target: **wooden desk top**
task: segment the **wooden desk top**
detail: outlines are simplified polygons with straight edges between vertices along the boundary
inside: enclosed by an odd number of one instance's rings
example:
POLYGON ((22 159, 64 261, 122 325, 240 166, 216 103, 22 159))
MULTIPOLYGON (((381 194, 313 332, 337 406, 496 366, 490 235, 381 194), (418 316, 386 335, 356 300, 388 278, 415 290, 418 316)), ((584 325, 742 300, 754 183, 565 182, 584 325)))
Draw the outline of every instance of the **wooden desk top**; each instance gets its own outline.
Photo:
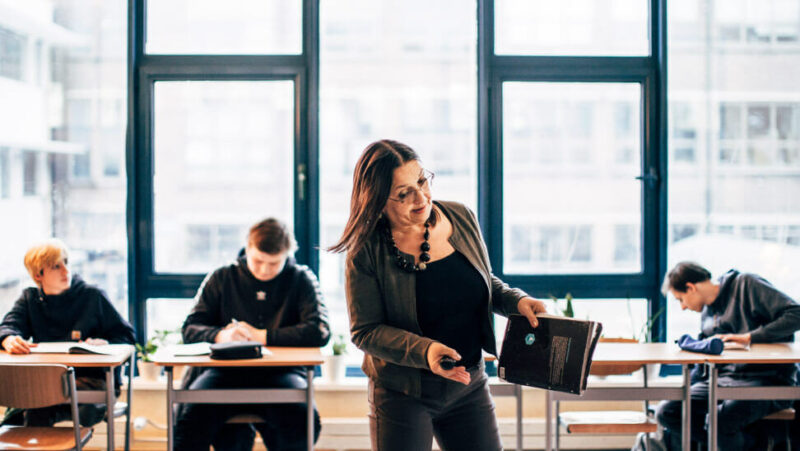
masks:
POLYGON ((772 364, 785 363, 795 363, 800 362, 800 342, 786 343, 752 344, 749 350, 725 350, 720 356, 706 356, 706 360, 711 363, 719 364, 740 363, 768 363, 772 364))
POLYGON ((168 353, 156 353, 152 360, 157 366, 183 366, 187 365, 201 367, 258 367, 281 366, 311 366, 323 364, 323 356, 319 348, 299 347, 267 347, 271 354, 258 359, 220 360, 214 360, 207 356, 186 356, 176 357, 168 353))
POLYGON ((9 354, 5 351, 0 351, 0 363, 44 364, 61 364, 72 367, 115 367, 127 362, 134 351, 133 345, 119 344, 107 345, 110 350, 111 354, 71 354, 61 353, 45 354, 41 353, 31 354, 9 354))
POLYGON ((593 359, 593 369, 595 364, 602 366, 656 364, 662 363, 667 364, 680 364, 705 363, 708 359, 708 355, 683 351, 675 343, 623 343, 601 342, 597 344, 593 359))

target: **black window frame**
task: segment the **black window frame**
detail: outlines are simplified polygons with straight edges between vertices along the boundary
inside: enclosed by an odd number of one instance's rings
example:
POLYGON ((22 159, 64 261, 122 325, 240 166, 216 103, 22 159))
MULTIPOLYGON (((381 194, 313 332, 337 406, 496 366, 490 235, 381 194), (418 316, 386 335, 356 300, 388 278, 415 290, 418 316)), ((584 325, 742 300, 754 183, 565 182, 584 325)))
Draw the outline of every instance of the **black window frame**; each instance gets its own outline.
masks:
MULTIPOLYGON (((478 71, 477 116, 478 214, 495 273, 506 282, 541 298, 551 294, 561 297, 568 291, 577 298, 646 298, 650 315, 663 309, 667 303, 660 292, 661 278, 666 269, 667 156, 666 77, 666 0, 648 0, 650 11, 650 55, 638 57, 550 56, 510 56, 494 54, 494 0, 477 0, 478 71), (641 84, 643 104, 642 168, 642 272, 635 274, 525 275, 503 274, 502 147, 502 83, 507 81, 540 82, 625 82, 641 84)), ((319 170, 318 166, 319 100, 319 0, 303 0, 302 54, 296 55, 150 55, 144 53, 146 0, 129 0, 128 61, 128 127, 126 165, 128 185, 127 223, 129 242, 129 315, 137 331, 137 340, 144 342, 147 328, 146 301, 151 298, 192 298, 205 275, 199 274, 157 274, 154 270, 153 252, 152 145, 150 133, 152 125, 152 86, 158 80, 293 80, 295 84, 295 169, 294 214, 295 234, 299 244, 298 261, 319 271, 319 170)), ((660 315, 653 326, 651 338, 660 341, 666 338, 666 315, 660 315)))

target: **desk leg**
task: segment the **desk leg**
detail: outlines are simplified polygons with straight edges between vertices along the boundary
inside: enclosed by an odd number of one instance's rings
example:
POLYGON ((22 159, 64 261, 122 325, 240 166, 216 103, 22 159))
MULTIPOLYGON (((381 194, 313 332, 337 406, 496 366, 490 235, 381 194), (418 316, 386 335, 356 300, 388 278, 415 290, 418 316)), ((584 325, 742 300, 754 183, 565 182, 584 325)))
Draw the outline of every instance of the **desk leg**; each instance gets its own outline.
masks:
POLYGON ((313 451, 314 435, 314 420, 313 397, 313 386, 314 370, 312 366, 307 369, 307 377, 308 381, 307 386, 307 395, 306 399, 307 409, 307 451, 313 451))
POLYGON ((516 415, 517 413, 516 422, 516 451, 523 451, 523 441, 522 418, 522 390, 520 385, 515 384, 514 389, 516 400, 516 415))
POLYGON ((545 390, 546 394, 545 419, 545 451, 552 451, 552 402, 551 393, 549 390, 545 390))
POLYGON ((168 442, 167 451, 173 451, 174 443, 174 416, 173 409, 174 399, 173 376, 173 367, 169 366, 165 366, 165 371, 167 375, 167 436, 168 442))
POLYGON ((114 367, 106 367, 106 402, 107 410, 106 414, 107 422, 107 442, 108 450, 113 451, 114 449, 114 418, 115 396, 114 367))
POLYGON ((134 368, 136 360, 136 354, 134 351, 130 357, 127 387, 127 394, 126 396, 127 406, 125 418, 126 418, 125 436, 125 443, 124 447, 125 451, 130 451, 131 437, 130 429, 131 427, 132 403, 132 384, 134 377, 134 368))
POLYGON ((717 451, 717 394, 716 392, 718 380, 717 368, 714 363, 709 363, 709 386, 708 409, 708 451, 717 451))
POLYGON ((691 386, 689 365, 687 364, 682 365, 684 394, 682 415, 682 449, 687 450, 691 449, 691 386))

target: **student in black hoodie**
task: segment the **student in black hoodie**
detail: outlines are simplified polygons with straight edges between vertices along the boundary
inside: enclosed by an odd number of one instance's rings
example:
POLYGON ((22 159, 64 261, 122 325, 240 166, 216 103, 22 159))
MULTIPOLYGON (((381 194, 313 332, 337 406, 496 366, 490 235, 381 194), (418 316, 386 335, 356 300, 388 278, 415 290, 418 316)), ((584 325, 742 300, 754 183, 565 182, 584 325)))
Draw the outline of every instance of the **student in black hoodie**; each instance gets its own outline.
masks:
MULTIPOLYGON (((184 343, 250 340, 273 346, 320 347, 328 342, 330 335, 326 309, 323 303, 317 279, 308 267, 296 264, 290 256, 296 245, 286 226, 276 219, 268 218, 251 227, 246 247, 237 260, 210 273, 198 290, 195 306, 183 325, 184 343)), ((232 425, 223 426, 227 419, 239 413, 255 414, 265 421, 255 425, 269 451, 306 450, 306 405, 296 404, 254 404, 236 405, 184 404, 178 412, 175 431, 175 450, 208 450, 213 441, 214 449, 252 449, 253 429, 232 425)), ((305 369, 294 367, 273 367, 269 368, 194 368, 183 381, 184 388, 197 389, 222 388, 305 388, 307 384, 305 369)), ((320 431, 319 416, 315 408, 315 441, 320 431)))
MULTIPOLYGON (((28 249, 24 259, 25 266, 37 286, 24 289, 22 294, 0 324, 0 346, 10 354, 26 354, 39 342, 64 341, 82 341, 89 344, 134 343, 134 330, 112 306, 105 293, 96 287, 85 283, 78 275, 71 276, 68 264, 68 252, 65 244, 55 238, 28 249)), ((57 406, 40 409, 12 410, 21 417, 24 416, 24 424, 30 426, 51 426, 56 422, 72 418, 68 406, 57 406)), ((104 369, 90 368, 77 368, 76 372, 78 389, 105 389, 104 369)), ((105 404, 80 404, 79 409, 80 423, 85 426, 95 425, 105 417, 105 404)), ((5 423, 19 423, 19 417, 12 418, 7 414, 5 423)))
MULTIPOLYGON (((699 264, 687 261, 677 264, 665 277, 663 291, 666 296, 670 292, 680 303, 681 308, 701 313, 701 331, 699 338, 718 337, 724 341, 747 345, 754 343, 792 342, 795 331, 800 330, 800 305, 760 276, 731 269, 716 281, 712 280, 710 272, 699 264)), ((749 425, 771 413, 791 406, 791 401, 780 400, 725 400, 718 404, 718 448, 722 451, 749 449, 754 437, 748 433, 749 425)), ((729 364, 718 366, 719 385, 731 387, 795 385, 796 369, 793 364, 729 364)), ((704 443, 706 439, 706 417, 708 410, 708 376, 698 371, 692 371, 691 435, 693 440, 704 443)), ((669 449, 680 449, 682 401, 664 401, 657 408, 657 419, 665 429, 664 437, 669 449)))

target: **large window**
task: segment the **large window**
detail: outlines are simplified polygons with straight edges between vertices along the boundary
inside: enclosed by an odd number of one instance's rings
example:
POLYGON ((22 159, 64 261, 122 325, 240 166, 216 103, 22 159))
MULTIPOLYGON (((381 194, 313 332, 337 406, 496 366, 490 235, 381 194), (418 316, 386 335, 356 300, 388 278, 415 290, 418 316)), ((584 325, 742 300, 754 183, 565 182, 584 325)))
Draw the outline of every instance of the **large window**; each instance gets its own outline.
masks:
POLYGON ((127 116, 126 71, 127 2, 119 0, 89 2, 65 0, 4 2, 0 16, 0 171, 0 279, 0 314, 5 314, 24 288, 32 283, 22 263, 25 251, 33 244, 52 236, 62 239, 71 250, 70 261, 73 272, 106 291, 117 310, 125 317, 128 313, 126 210, 126 182, 124 165, 127 116), (74 177, 71 168, 78 165, 82 168, 80 179, 74 177), (109 160, 114 162, 116 170, 110 173, 104 170, 109 160))
POLYGON ((292 227, 293 198, 286 193, 292 193, 294 152, 293 131, 294 106, 293 99, 294 85, 289 81, 198 81, 170 82, 164 81, 155 83, 154 96, 154 235, 155 271, 159 273, 206 273, 227 262, 233 261, 244 244, 249 226, 267 216, 277 217, 292 227))
MULTIPOLYGON (((353 172, 357 158, 369 142, 385 138, 407 143, 418 152, 425 167, 435 173, 434 198, 462 202, 475 209, 477 201, 476 42, 475 14, 476 4, 474 0, 439 2, 396 0, 376 2, 369 0, 322 0, 321 5, 320 42, 320 240, 322 248, 334 244, 341 235, 348 215, 353 172)), ((348 329, 344 298, 344 255, 324 252, 320 253, 320 275, 322 287, 332 314, 334 332, 346 334, 348 329)))
MULTIPOLYGON (((694 260, 708 267, 716 278, 731 268, 758 273, 795 299, 800 298, 800 284, 795 274, 800 255, 800 198, 793 194, 800 192, 800 90, 797 60, 800 2, 779 0, 757 1, 684 0, 670 3, 680 10, 669 22, 669 88, 671 127, 669 146, 670 157, 669 228, 668 267, 682 260, 694 260)), ((698 317, 690 312, 681 312, 676 301, 669 299, 669 339, 699 329, 698 317)))
POLYGON ((503 250, 505 274, 636 273, 642 270, 641 244, 642 195, 641 182, 636 179, 641 169, 641 88, 636 84, 582 83, 504 83, 503 88, 503 161, 504 223, 503 250))

